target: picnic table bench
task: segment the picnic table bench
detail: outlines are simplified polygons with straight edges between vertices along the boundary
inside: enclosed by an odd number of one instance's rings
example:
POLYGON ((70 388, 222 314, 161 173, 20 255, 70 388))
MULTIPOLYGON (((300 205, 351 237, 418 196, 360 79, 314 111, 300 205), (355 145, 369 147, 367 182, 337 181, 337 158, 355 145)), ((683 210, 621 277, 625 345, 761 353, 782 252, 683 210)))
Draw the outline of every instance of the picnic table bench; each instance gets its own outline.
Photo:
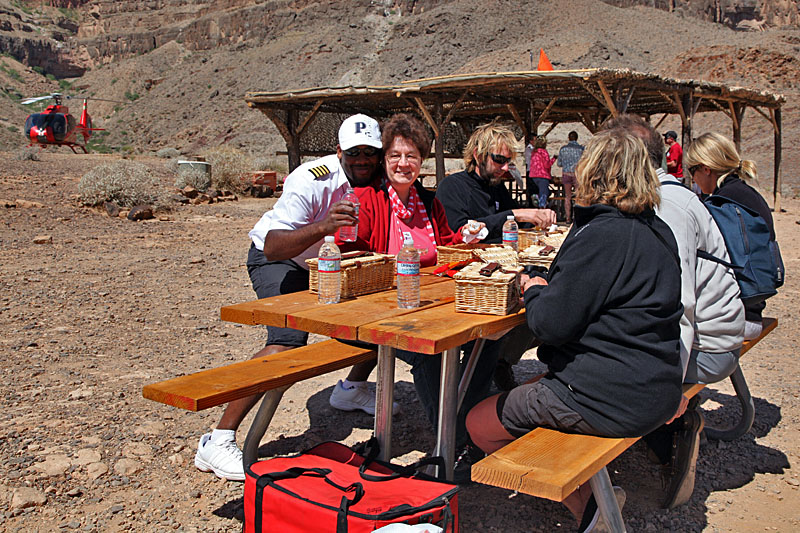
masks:
MULTIPOLYGON (((614 532, 624 532, 625 528, 606 467, 614 459, 636 442, 640 437, 622 438, 607 438, 578 434, 570 434, 547 428, 539 427, 491 454, 472 467, 471 476, 473 481, 560 502, 580 486, 589 481, 599 509, 606 522, 614 532)), ((732 429, 723 431, 707 429, 707 435, 712 438, 721 437, 730 440, 746 433, 751 427, 754 417, 753 403, 740 367, 730 377, 743 410, 741 421, 732 429)), ((764 317, 762 334, 758 337, 744 343, 741 352, 742 356, 777 327, 777 319, 764 317)), ((684 395, 691 398, 704 388, 704 384, 684 384, 684 395)))

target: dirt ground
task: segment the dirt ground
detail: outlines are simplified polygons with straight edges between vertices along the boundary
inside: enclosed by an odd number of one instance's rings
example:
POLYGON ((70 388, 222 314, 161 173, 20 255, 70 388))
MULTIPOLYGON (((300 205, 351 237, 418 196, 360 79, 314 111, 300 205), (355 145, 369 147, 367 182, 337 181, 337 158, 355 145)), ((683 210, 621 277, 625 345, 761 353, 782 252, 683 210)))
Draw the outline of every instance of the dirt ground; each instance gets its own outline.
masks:
MULTIPOLYGON (((80 175, 111 156, 44 153, 42 162, 16 161, 11 154, 0 154, 0 373, 0 531, 240 531, 243 484, 224 482, 194 469, 193 456, 200 435, 216 424, 222 408, 194 414, 142 399, 141 390, 145 384, 247 358, 264 344, 265 330, 220 322, 219 307, 255 298, 245 268, 249 229, 274 200, 247 199, 204 206, 176 206, 166 220, 132 222, 80 207, 74 196, 80 175), (43 204, 27 207, 16 199, 43 204)), ((696 488, 690 503, 671 511, 660 510, 661 488, 657 468, 649 463, 638 444, 611 464, 611 479, 627 491, 628 501, 623 512, 629 531, 795 531, 800 529, 800 476, 794 464, 800 454, 797 343, 800 255, 800 200, 786 199, 775 219, 788 274, 786 286, 768 304, 766 315, 780 318, 779 328, 744 357, 743 368, 756 404, 756 421, 750 433, 733 443, 706 442, 701 448, 696 488)), ((371 434, 370 416, 333 411, 326 399, 343 371, 301 383, 289 390, 261 447, 262 456, 292 453, 329 439, 355 444, 371 434)), ((576 524, 560 504, 474 484, 460 492, 461 532, 574 531, 576 524)), ((398 361, 397 399, 404 410, 395 420, 394 451, 401 461, 418 457, 433 448, 434 436, 416 399, 407 366, 398 361)), ((709 424, 730 423, 739 413, 732 389, 726 382, 703 393, 709 424)), ((519 378, 536 373, 540 366, 531 351, 516 369, 519 378)), ((137 158, 172 183, 163 160, 137 158)), ((237 436, 242 443, 249 418, 237 436)))

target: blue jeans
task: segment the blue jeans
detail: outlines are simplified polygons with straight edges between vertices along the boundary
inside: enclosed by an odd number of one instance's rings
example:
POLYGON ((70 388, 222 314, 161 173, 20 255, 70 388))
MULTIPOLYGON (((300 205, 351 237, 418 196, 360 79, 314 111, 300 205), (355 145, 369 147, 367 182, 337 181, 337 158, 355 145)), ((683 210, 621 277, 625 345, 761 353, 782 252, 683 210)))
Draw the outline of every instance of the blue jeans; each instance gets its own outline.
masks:
MULTIPOLYGON (((430 355, 400 350, 396 350, 396 357, 410 365, 416 391, 423 408, 431 424, 436 428, 438 421, 438 411, 442 354, 430 355)), ((500 355, 501 341, 487 341, 476 366, 462 405, 457 415, 456 428, 456 447, 460 448, 466 443, 467 435, 465 423, 466 415, 475 405, 488 396, 492 381, 495 366, 500 355)), ((472 351, 473 341, 462 346, 464 357, 459 375, 463 375, 467 360, 472 351)))
POLYGON ((542 209, 546 208, 550 192, 549 188, 550 184, 550 180, 546 178, 532 178, 534 183, 535 188, 538 190, 537 196, 538 198, 538 207, 542 209))

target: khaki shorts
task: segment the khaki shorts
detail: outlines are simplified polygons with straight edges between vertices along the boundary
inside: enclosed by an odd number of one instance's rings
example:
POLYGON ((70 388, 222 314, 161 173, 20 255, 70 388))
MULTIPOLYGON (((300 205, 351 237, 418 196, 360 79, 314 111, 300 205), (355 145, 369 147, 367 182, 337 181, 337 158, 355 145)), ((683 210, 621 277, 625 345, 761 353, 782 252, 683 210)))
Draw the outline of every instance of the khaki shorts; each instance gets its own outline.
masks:
POLYGON ((497 414, 504 428, 513 436, 518 438, 537 427, 546 427, 571 433, 590 434, 597 433, 578 413, 568 406, 547 386, 541 380, 536 382, 519 386, 506 393, 500 395, 497 405, 497 414))

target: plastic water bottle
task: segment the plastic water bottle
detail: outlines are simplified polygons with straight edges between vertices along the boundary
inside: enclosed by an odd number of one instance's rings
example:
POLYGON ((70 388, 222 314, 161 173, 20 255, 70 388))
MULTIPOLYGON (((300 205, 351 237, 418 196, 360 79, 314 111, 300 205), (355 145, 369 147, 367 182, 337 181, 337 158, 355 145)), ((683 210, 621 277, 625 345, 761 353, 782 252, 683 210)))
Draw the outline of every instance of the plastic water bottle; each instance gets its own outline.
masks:
MULTIPOLYGON (((358 224, 352 226, 343 226, 339 228, 339 238, 344 242, 355 242, 358 234, 358 224)), ((342 200, 350 202, 354 204, 356 218, 358 218, 360 203, 352 187, 348 187, 345 195, 342 200)))
POLYGON ((414 246, 413 238, 409 235, 405 235, 403 247, 398 254, 396 263, 397 267, 397 290, 398 308, 405 309, 411 309, 419 307, 420 303, 420 257, 419 252, 414 246))
POLYGON ((341 286, 341 253, 332 236, 326 236, 318 254, 318 302, 321 304, 331 304, 340 302, 341 286))
POLYGON ((502 229, 502 245, 509 246, 518 252, 518 226, 513 215, 508 215, 502 229))

